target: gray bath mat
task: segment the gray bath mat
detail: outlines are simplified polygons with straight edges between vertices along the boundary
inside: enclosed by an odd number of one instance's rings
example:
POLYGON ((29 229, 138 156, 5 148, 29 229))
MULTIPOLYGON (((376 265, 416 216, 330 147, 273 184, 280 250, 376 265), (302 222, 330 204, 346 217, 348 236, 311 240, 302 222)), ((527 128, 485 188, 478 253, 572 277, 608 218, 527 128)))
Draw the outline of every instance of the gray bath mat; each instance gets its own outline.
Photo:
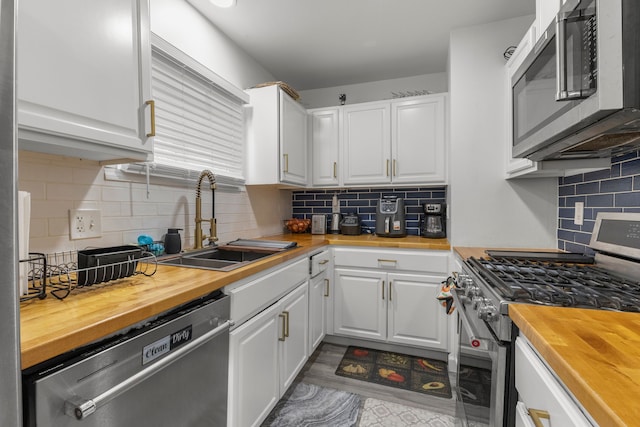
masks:
POLYGON ((318 427, 323 426, 350 427, 356 425, 361 404, 361 397, 355 394, 310 384, 298 383, 281 399, 263 423, 261 427, 318 427))

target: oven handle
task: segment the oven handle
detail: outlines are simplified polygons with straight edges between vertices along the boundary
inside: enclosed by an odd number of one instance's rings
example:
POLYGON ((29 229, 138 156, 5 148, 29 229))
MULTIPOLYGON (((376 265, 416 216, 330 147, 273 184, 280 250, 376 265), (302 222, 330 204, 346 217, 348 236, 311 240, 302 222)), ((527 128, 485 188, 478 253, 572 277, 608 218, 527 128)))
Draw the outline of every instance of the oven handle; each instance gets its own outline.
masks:
POLYGON ((192 342, 175 351, 147 368, 142 370, 94 398, 92 399, 87 399, 77 396, 65 402, 65 414, 78 420, 82 420, 93 414, 96 410, 125 392, 129 390, 170 365, 218 336, 228 331, 233 324, 232 320, 227 320, 219 326, 203 335, 192 342))

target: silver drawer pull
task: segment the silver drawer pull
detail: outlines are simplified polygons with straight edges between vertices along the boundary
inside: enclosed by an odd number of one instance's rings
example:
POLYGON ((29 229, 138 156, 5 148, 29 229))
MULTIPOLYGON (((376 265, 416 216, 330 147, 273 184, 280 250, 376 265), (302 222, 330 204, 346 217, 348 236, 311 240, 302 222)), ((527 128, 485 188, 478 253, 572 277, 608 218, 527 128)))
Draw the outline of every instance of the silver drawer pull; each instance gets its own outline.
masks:
POLYGON ((92 399, 85 399, 77 396, 65 402, 65 414, 78 420, 83 420, 93 413, 98 409, 114 399, 180 359, 223 333, 227 332, 232 324, 231 320, 224 323, 191 342, 176 350, 157 362, 144 369, 92 399))
POLYGON ((394 259, 378 259, 378 262, 381 263, 393 263, 397 264, 398 261, 394 259))
POLYGON ((327 264, 330 261, 327 259, 321 261, 320 260, 318 264, 321 265, 327 264))

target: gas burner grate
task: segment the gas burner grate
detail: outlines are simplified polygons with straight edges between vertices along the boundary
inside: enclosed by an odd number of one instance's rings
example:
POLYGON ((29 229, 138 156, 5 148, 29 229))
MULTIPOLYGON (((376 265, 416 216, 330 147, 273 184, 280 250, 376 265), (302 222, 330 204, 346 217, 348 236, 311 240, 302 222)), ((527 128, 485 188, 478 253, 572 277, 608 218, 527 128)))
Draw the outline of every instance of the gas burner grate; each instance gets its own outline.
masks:
POLYGON ((640 312, 640 283, 629 280, 595 266, 569 263, 560 263, 496 257, 498 258, 471 258, 470 263, 473 269, 505 298, 511 301, 550 305, 623 311, 640 312))

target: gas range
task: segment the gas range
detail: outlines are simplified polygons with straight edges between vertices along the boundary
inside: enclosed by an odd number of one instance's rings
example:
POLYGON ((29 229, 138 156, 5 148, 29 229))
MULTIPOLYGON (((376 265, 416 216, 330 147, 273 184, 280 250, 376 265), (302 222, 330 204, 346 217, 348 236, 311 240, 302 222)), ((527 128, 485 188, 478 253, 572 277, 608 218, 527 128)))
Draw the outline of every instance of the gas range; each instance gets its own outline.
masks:
POLYGON ((619 311, 640 312, 640 213, 598 213, 590 245, 595 252, 593 257, 573 254, 514 251, 487 251, 487 256, 478 258, 472 257, 463 262, 462 272, 458 278, 458 298, 464 303, 469 315, 474 315, 484 322, 499 341, 511 341, 512 328, 508 313, 508 305, 514 303, 535 304, 619 311))

